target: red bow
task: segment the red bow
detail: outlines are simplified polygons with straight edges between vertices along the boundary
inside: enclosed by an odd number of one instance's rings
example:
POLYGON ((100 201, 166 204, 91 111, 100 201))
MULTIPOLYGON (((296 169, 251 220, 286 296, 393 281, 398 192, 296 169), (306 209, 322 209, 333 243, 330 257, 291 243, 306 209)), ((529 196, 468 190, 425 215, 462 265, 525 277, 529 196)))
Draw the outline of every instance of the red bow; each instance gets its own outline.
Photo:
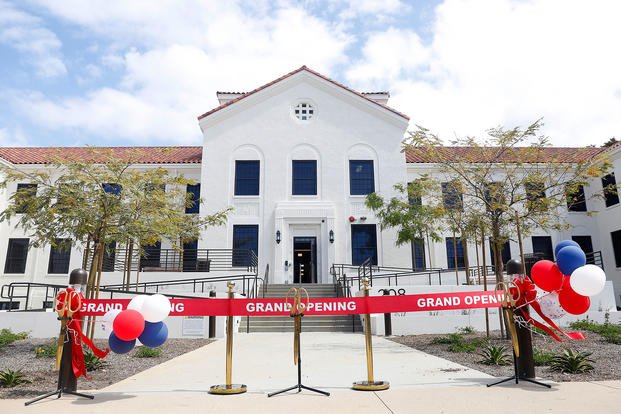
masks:
POLYGON ((546 332, 556 340, 560 342, 564 342, 554 331, 554 330, 568 338, 576 340, 583 340, 587 338, 582 332, 565 332, 561 329, 548 317, 542 312, 540 305, 537 301, 537 292, 535 286, 528 277, 516 277, 513 281, 520 291, 520 298, 516 304, 517 307, 526 321, 530 324, 546 332), (531 305, 532 307, 537 313, 549 326, 547 326, 532 318, 526 310, 526 305, 531 305))
MULTIPOLYGON (((81 324, 81 315, 79 310, 73 314, 71 319, 67 322, 67 330, 72 349, 72 368, 76 379, 83 375, 86 379, 90 379, 87 375, 84 359, 84 355, 82 346, 82 342, 88 346, 97 357, 103 358, 109 353, 109 349, 103 351, 96 346, 88 337, 83 334, 81 324)), ((63 307, 66 294, 65 292, 61 292, 56 299, 59 307, 63 307)), ((83 295, 79 294, 83 302, 84 299, 83 295)))

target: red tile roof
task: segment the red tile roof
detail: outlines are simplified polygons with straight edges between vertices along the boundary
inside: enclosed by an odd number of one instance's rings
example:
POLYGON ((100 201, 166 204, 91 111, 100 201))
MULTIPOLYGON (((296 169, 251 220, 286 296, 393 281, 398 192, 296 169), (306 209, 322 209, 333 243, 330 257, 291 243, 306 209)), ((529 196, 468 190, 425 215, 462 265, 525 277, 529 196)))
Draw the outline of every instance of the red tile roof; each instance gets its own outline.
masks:
POLYGON ((362 98, 384 109, 388 110, 405 119, 409 120, 408 116, 396 110, 385 105, 380 104, 374 101, 363 94, 352 89, 317 72, 305 66, 299 68, 276 79, 251 91, 247 92, 242 95, 215 108, 199 116, 198 119, 200 120, 247 97, 256 93, 292 76, 302 71, 305 71, 321 78, 362 98))
MULTIPOLYGON (((597 155, 605 150, 605 148, 587 147, 546 147, 538 151, 534 151, 529 147, 516 147, 500 155, 497 147, 448 147, 439 147, 440 151, 440 157, 446 160, 456 160, 476 163, 490 160, 494 160, 498 162, 545 162, 549 161, 560 162, 575 162, 587 160, 597 155)), ((406 149, 406 163, 430 163, 439 162, 438 157, 434 158, 434 154, 422 148, 415 147, 406 149)))
POLYGON ((186 147, 174 146, 172 147, 4 147, 0 148, 0 157, 14 164, 49 164, 54 162, 56 158, 80 160, 103 160, 110 156, 120 159, 131 160, 138 164, 200 164, 202 159, 202 147, 198 146, 186 147))

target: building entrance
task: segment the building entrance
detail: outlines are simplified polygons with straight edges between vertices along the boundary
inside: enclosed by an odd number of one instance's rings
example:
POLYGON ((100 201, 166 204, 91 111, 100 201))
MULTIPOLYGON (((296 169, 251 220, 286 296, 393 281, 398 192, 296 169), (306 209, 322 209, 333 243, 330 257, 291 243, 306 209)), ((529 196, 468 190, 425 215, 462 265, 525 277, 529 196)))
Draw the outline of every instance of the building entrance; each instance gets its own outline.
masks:
POLYGON ((317 283, 317 266, 316 237, 293 237, 293 249, 294 283, 317 283))

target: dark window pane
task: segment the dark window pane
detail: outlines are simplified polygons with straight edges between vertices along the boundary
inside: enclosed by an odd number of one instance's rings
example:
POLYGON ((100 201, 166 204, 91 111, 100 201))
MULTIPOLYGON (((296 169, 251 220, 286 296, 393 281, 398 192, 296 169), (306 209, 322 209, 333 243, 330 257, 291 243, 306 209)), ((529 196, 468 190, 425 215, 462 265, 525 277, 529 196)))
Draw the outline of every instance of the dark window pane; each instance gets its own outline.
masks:
POLYGON ((447 264, 449 269, 455 269, 455 256, 457 256, 457 268, 465 268, 465 263, 463 250, 463 246, 459 237, 455 238, 451 237, 447 237, 445 240, 446 245, 447 259, 447 264))
POLYGON ((446 182, 442 183, 441 182, 443 201, 443 203, 446 208, 453 209, 457 209, 461 210, 463 207, 463 197, 458 188, 457 184, 454 182, 446 182))
POLYGON ((4 273, 17 273, 24 274, 27 260, 29 239, 27 238, 18 238, 16 239, 9 239, 5 264, 4 273))
POLYGON ((617 268, 621 267, 621 230, 616 230, 618 231, 611 232, 611 236, 613 249, 615 260, 615 264, 617 268))
POLYGON ((377 265, 377 247, 376 226, 372 224, 368 225, 351 225, 352 251, 352 264, 357 266, 361 264, 370 257, 372 265, 377 265))
POLYGON ((252 250, 258 256, 258 225, 233 225, 233 254, 232 263, 233 267, 244 267, 252 265, 249 251, 252 250))
POLYGON ((122 186, 117 184, 110 183, 106 183, 102 184, 103 191, 109 194, 118 195, 120 194, 122 190, 122 186))
POLYGON ((407 184, 408 198, 408 203, 412 205, 422 205, 422 200, 420 192, 417 187, 415 182, 410 182, 407 184))
POLYGON ((618 189, 616 185, 616 181, 614 172, 605 176, 601 179, 604 192, 605 199, 605 203, 606 207, 610 207, 619 203, 618 189))
POLYGON ((37 184, 28 184, 22 183, 17 185, 16 196, 15 201, 17 209, 16 211, 18 214, 22 214, 26 212, 28 208, 30 201, 32 197, 36 196, 37 184))
POLYGON ((198 244, 198 240, 192 240, 183 244, 183 271, 186 272, 193 271, 197 271, 197 267, 198 251, 197 252, 198 244))
POLYGON ((586 199, 585 198, 584 188, 581 184, 577 189, 571 190, 569 189, 566 191, 567 195, 567 207, 569 211, 578 212, 583 212, 587 211, 586 199))
POLYGON ((572 240, 578 243, 581 249, 585 252, 587 259, 587 264, 595 264, 594 260, 592 240, 591 236, 572 236, 572 240))
POLYGON ((235 186, 234 195, 259 195, 260 162, 253 160, 249 161, 245 160, 237 160, 235 168, 235 186))
POLYGON ((350 195, 366 195, 375 192, 374 183, 374 169, 372 160, 349 160, 350 186, 350 195))
POLYGON ((532 236, 533 253, 534 253, 537 259, 541 259, 554 260, 554 252, 552 244, 551 236, 532 236))
POLYGON ((161 251, 161 242, 159 241, 152 245, 142 245, 143 255, 140 260, 141 268, 150 267, 160 267, 161 251))
POLYGON ((317 195, 317 164, 316 160, 293 160, 292 165, 292 195, 317 195))
POLYGON ((116 246, 116 242, 113 241, 106 244, 104 251, 102 269, 103 272, 110 272, 115 271, 116 246))
POLYGON ((200 197, 200 184, 194 185, 187 185, 186 192, 191 195, 191 200, 195 203, 190 207, 186 207, 185 211, 187 215, 188 214, 198 214, 199 212, 200 205, 199 201, 200 197))
POLYGON ((425 259, 425 255, 424 244, 423 239, 419 238, 415 238, 412 242, 411 246, 412 250, 412 263, 413 269, 417 270, 426 268, 425 259))
POLYGON ((64 274, 68 273, 69 269, 71 250, 71 239, 55 239, 55 246, 51 246, 48 267, 48 274, 64 274))

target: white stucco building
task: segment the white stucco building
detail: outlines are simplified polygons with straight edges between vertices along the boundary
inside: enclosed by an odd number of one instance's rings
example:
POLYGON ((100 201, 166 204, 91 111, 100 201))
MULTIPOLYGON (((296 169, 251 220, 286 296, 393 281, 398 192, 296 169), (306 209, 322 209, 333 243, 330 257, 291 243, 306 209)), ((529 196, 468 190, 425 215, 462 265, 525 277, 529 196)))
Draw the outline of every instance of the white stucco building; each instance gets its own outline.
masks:
MULTIPOLYGON (((401 142, 410 122, 408 117, 387 105, 388 92, 366 93, 357 92, 305 67, 302 67, 248 93, 218 92, 220 105, 198 117, 204 139, 202 147, 171 147, 166 156, 147 156, 137 168, 165 167, 200 183, 200 194, 204 201, 199 214, 234 207, 226 226, 210 228, 191 249, 251 249, 257 252, 259 270, 270 264, 270 283, 333 283, 330 266, 335 263, 359 264, 369 256, 377 265, 407 268, 447 268, 453 265, 445 243, 424 243, 424 260, 412 260, 412 247, 396 247, 394 230, 380 230, 374 215, 363 205, 366 194, 375 191, 386 197, 394 196, 393 184, 408 182, 434 166, 427 160, 406 159, 401 142)), ((589 197, 602 192, 602 180, 595 180, 585 190, 587 211, 565 211, 573 228, 562 234, 536 234, 524 240, 526 252, 543 251, 563 239, 576 238, 584 247, 591 243, 591 251, 601 251, 607 277, 614 282, 617 305, 621 304, 621 209, 619 200, 589 197)), ((4 221, 0 226, 0 284, 21 281, 62 284, 66 282, 66 273, 53 273, 50 248, 26 250, 28 235, 4 221)), ((46 148, 1 148, 0 162, 27 169, 40 168, 49 162, 51 150, 46 148)), ((194 268, 182 273, 159 271, 142 274, 142 280, 205 277, 205 269, 194 268)), ((613 166, 607 182, 614 179, 614 171, 621 171, 621 145, 608 148, 613 166)), ((66 260, 68 269, 79 267, 83 259, 77 245, 66 260)), ((8 199, 20 183, 13 183, 0 193, 0 210, 6 206, 8 199)), ((120 272, 111 271, 106 283, 120 282, 120 272)), ((517 244, 509 243, 510 255, 517 257, 517 244)), ((80 153, 80 147, 62 150, 80 153)), ((167 248, 165 240, 158 248, 167 248)))

